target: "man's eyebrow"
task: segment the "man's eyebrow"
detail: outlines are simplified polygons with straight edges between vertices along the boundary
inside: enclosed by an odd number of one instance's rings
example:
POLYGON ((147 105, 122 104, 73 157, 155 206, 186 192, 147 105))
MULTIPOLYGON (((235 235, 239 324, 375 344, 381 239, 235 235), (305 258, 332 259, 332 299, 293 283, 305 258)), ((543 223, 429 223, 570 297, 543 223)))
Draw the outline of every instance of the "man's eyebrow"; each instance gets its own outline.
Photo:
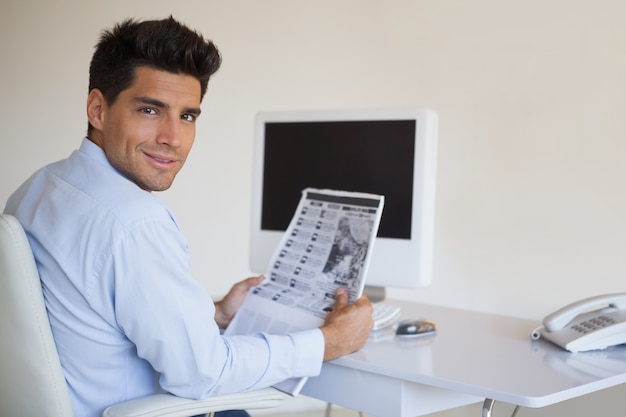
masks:
POLYGON ((141 96, 143 97, 137 97, 133 98, 133 101, 138 103, 150 105, 156 107, 167 109, 170 107, 168 104, 161 101, 157 99, 149 97, 145 97, 141 96))
POLYGON ((196 107, 191 107, 193 108, 188 108, 184 109, 184 113, 193 115, 197 117, 201 114, 201 109, 196 107))
MULTIPOLYGON (((150 97, 140 96, 142 97, 134 97, 133 101, 143 104, 165 109, 169 109, 170 105, 157 99, 150 97)), ((201 109, 197 107, 191 107, 183 109, 183 113, 187 113, 192 114, 196 116, 199 116, 201 112, 201 109)))

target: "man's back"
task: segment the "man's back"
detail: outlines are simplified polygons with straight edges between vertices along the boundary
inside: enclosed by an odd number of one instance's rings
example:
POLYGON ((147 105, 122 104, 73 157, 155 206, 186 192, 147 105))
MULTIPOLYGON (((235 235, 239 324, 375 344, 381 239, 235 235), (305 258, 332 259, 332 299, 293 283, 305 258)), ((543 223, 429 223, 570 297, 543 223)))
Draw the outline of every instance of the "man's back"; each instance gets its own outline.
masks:
MULTIPOLYGON (((118 321, 115 298, 132 289, 123 289, 129 282, 124 282, 122 273, 117 279, 109 275, 111 255, 138 223, 168 221, 174 229, 175 224, 164 206, 153 196, 111 171, 111 167, 101 163, 95 163, 89 152, 101 153, 96 146, 87 141, 82 145, 88 152, 76 152, 69 158, 40 170, 9 200, 6 211, 16 215, 26 230, 38 263, 47 308, 65 375, 75 404, 93 404, 94 400, 106 405, 124 398, 131 398, 151 393, 156 389, 155 374, 150 364, 137 356, 134 343, 127 338, 118 321)), ((78 415, 85 415, 84 410, 76 410, 78 415)), ((122 264, 112 268, 125 268, 122 264)))

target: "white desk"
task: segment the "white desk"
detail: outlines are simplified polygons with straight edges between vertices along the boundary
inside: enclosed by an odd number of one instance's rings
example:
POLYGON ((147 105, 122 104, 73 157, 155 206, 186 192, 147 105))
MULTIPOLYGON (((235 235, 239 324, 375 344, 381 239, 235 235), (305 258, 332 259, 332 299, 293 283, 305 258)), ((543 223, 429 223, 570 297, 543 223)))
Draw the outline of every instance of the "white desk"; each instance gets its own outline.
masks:
POLYGON ((598 351, 572 354, 542 340, 531 342, 530 333, 538 325, 536 321, 388 300, 402 305, 402 317, 433 319, 440 327, 436 335, 415 339, 401 339, 394 336, 391 328, 374 335, 362 350, 324 364, 320 376, 308 380, 301 393, 321 400, 381 417, 410 417, 427 414, 489 399, 533 408, 542 407, 614 386, 626 382, 626 348, 622 347, 598 351))

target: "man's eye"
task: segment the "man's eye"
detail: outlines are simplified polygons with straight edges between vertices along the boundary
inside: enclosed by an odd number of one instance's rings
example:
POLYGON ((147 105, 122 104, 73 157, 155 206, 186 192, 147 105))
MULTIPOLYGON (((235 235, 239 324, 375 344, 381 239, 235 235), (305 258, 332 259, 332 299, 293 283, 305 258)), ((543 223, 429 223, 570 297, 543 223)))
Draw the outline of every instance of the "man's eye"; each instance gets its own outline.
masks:
POLYGON ((144 113, 149 115, 153 115, 157 114, 156 110, 153 108, 147 107, 145 107, 140 109, 140 111, 144 113))
POLYGON ((184 114, 180 117, 184 120, 188 122, 194 122, 196 120, 196 116, 191 114, 184 114))

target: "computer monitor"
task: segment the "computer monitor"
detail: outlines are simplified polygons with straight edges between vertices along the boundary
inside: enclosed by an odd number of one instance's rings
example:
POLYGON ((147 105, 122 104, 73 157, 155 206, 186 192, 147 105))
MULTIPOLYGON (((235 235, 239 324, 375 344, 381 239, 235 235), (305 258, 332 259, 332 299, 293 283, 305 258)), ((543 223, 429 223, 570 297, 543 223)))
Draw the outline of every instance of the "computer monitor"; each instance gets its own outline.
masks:
POLYGON ((369 292, 375 288, 419 288, 431 284, 432 269, 436 163, 438 119, 436 112, 419 108, 321 111, 260 112, 255 119, 255 136, 250 261, 250 270, 260 273, 266 272, 270 259, 295 211, 303 189, 309 187, 381 194, 385 196, 385 204, 366 280, 366 286, 370 297, 384 297, 384 293, 376 295, 369 292))

